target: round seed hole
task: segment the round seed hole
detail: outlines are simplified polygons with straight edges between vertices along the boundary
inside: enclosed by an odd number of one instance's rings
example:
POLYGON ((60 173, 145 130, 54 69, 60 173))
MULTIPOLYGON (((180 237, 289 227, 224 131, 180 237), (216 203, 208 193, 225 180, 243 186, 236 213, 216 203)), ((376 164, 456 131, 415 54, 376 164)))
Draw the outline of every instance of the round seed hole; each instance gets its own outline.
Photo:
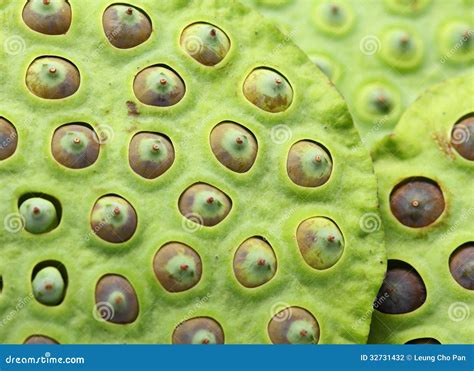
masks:
POLYGON ((17 148, 18 142, 18 135, 16 129, 12 123, 4 118, 0 116, 0 161, 4 160, 8 158, 14 154, 17 148))
POLYGON ((319 324, 314 316, 308 311, 302 308, 293 306, 294 307, 288 307, 275 314, 268 324, 268 333, 271 341, 275 344, 316 344, 319 342, 320 332, 319 324))
POLYGON ((33 294, 36 300, 44 305, 53 306, 61 304, 66 294, 68 283, 68 277, 66 269, 64 265, 57 261, 43 261, 35 266, 32 273, 32 288, 33 294))
POLYGON ((37 32, 48 35, 61 35, 67 33, 70 27, 72 18, 71 6, 69 4, 66 0, 28 0, 23 9, 22 16, 23 20, 28 27, 37 32))
POLYGON ((450 271, 452 276, 458 284, 465 288, 469 290, 474 290, 474 242, 469 242, 462 245, 455 250, 451 255, 449 261, 449 265, 450 271))
POLYGON ((172 335, 172 343, 175 344, 224 344, 224 332, 220 324, 214 319, 207 317, 197 317, 185 321, 179 324, 175 329, 172 335))
POLYGON ((465 118, 461 118, 454 126, 451 133, 451 144, 460 155, 467 160, 474 161, 474 113, 469 113, 465 118))
POLYGON ((58 226, 61 219, 62 210, 59 201, 53 197, 42 193, 28 193, 19 198, 18 205, 23 224, 25 230, 33 234, 40 234, 50 232, 58 226))

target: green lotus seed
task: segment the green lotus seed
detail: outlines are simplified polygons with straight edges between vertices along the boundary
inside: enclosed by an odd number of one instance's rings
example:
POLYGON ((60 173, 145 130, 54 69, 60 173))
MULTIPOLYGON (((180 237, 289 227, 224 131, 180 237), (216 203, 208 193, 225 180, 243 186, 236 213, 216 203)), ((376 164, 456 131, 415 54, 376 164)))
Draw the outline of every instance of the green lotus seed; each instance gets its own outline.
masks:
POLYGON ((452 254, 450 258, 449 265, 450 271, 453 277, 459 285, 469 290, 474 290, 474 244, 472 241, 461 246, 455 250, 452 254))
POLYGON ((230 48, 230 41, 226 34, 222 30, 215 26, 207 23, 195 23, 185 28, 181 35, 180 42, 181 46, 185 52, 201 64, 208 66, 214 66, 223 60, 227 54, 230 48))
POLYGON ((132 237, 136 230, 137 226, 137 215, 135 210, 129 202, 118 196, 109 195, 102 197, 98 200, 96 202, 91 213, 91 227, 94 233, 102 239, 112 243, 119 243, 128 241, 132 237))
POLYGON ((56 228, 59 222, 57 210, 52 202, 46 199, 38 197, 31 197, 21 203, 19 210, 24 222, 24 228, 29 232, 35 234, 39 234, 48 232, 56 228))
POLYGON ((163 107, 175 105, 184 97, 185 91, 185 84, 178 74, 166 66, 152 66, 140 71, 135 78, 133 86, 134 92, 138 99, 144 104, 154 106, 163 106, 163 107))
POLYGON ((80 75, 78 69, 70 62, 64 59, 57 57, 40 57, 33 61, 28 68, 26 78, 26 84, 31 93, 43 99, 61 99, 72 95, 78 90, 80 83, 80 75))
POLYGON ((252 103, 261 109, 268 112, 275 113, 285 111, 291 105, 293 98, 293 90, 286 78, 277 72, 267 68, 257 68, 250 73, 244 81, 243 90, 244 96, 252 103))
POLYGON ((64 34, 70 29, 72 15, 69 3, 65 0, 29 0, 23 9, 22 16, 25 24, 33 30, 48 35, 59 35, 64 34))
POLYGON ((304 221, 299 225, 296 233, 296 237, 299 249, 306 263, 312 267, 320 270, 329 268, 336 264, 342 255, 344 248, 344 239, 341 232, 336 224, 328 218, 322 217, 314 217, 304 221))
POLYGON ((271 341, 275 344, 316 344, 319 342, 320 330, 318 322, 312 314, 303 308, 297 307, 287 307, 274 315, 268 325, 268 333, 271 341))
POLYGON ((175 156, 174 148, 170 140, 163 135, 149 132, 142 132, 136 134, 131 140, 129 148, 129 163, 132 169, 139 175, 147 179, 154 179, 158 177, 168 170, 174 162, 175 156))
POLYGON ((123 49, 127 49, 135 47, 146 41, 150 36, 152 32, 152 25, 150 20, 144 12, 130 5, 120 4, 114 4, 107 8, 103 15, 102 22, 105 34, 111 44, 117 48, 123 49))
POLYGON ((18 143, 18 135, 16 130, 12 123, 0 116, 0 161, 8 158, 14 154, 16 150, 18 143))
POLYGON ((393 214, 399 222, 409 227, 416 228, 425 227, 435 222, 443 212, 445 208, 445 202, 443 194, 441 190, 437 184, 431 180, 424 178, 411 178, 400 183, 395 187, 390 196, 390 207, 393 214))
POLYGON ((451 144, 460 155, 467 160, 474 161, 474 114, 472 113, 454 125, 451 134, 451 144))
POLYGON ((252 288, 260 286, 271 280, 276 273, 277 263, 275 254, 270 244, 262 238, 258 237, 251 237, 242 243, 238 248, 234 256, 233 265, 234 272, 237 279, 242 285, 248 288, 252 288))
POLYGON ((102 320, 120 324, 126 324, 134 322, 138 316, 139 312, 139 305, 135 290, 134 289, 127 279, 119 275, 109 274, 104 276, 98 281, 95 292, 96 310, 102 320))
POLYGON ((247 172, 253 165, 257 156, 258 146, 257 142, 254 136, 249 130, 238 124, 230 122, 222 122, 213 129, 210 136, 210 142, 212 150, 218 161, 231 170, 240 173, 247 172))
POLYGON ((452 21, 445 24, 439 31, 440 45, 440 51, 442 54, 442 61, 447 60, 454 63, 470 63, 474 62, 474 28, 469 23, 462 21, 452 21))
POLYGON ((424 51, 422 42, 419 36, 412 31, 407 30, 397 27, 392 27, 384 32, 382 43, 383 47, 378 54, 384 62, 393 68, 404 69, 411 69, 419 66, 422 60, 424 51))
POLYGON ((153 263, 154 271, 157 278, 163 287, 170 292, 179 292, 187 290, 195 286, 200 281, 202 273, 202 263, 198 254, 190 247, 182 243, 176 242, 172 242, 161 247, 156 254, 153 263))
POLYGON ((42 335, 32 335, 24 341, 24 344, 57 344, 59 343, 55 340, 49 337, 42 335))
POLYGON ((322 147, 314 142, 308 140, 304 140, 294 144, 289 150, 287 162, 287 172, 290 179, 296 184, 305 187, 315 187, 320 186, 327 182, 332 172, 332 160, 328 152, 322 147))
POLYGON ((422 279, 416 270, 408 264, 400 261, 393 260, 389 260, 386 275, 383 283, 378 293, 376 302, 380 304, 375 308, 379 311, 384 313, 395 314, 409 313, 420 307, 426 301, 426 288, 422 279))
POLYGON ((216 225, 224 220, 229 213, 232 207, 232 203, 229 197, 224 193, 218 189, 208 184, 202 183, 196 183, 184 191, 179 200, 179 209, 182 215, 198 224, 200 224, 208 227, 216 225))
POLYGON ((98 159, 100 148, 99 139, 93 129, 84 124, 69 124, 60 127, 55 132, 52 139, 51 149, 54 158, 62 165, 69 168, 76 169, 85 168, 92 165, 98 159))
POLYGON ((312 19, 318 29, 328 34, 338 36, 346 34, 352 27, 354 22, 354 15, 353 11, 348 4, 340 1, 330 0, 328 1, 322 1, 315 5, 315 8, 312 13, 312 19))
POLYGON ((65 294, 65 282, 59 270, 54 267, 50 266, 42 269, 36 274, 32 282, 33 293, 36 299, 43 304, 48 305, 57 305, 61 303, 65 294))
POLYGON ((174 331, 172 335, 172 344, 224 344, 224 331, 218 322, 212 318, 204 317, 197 317, 185 321, 179 324, 174 331))

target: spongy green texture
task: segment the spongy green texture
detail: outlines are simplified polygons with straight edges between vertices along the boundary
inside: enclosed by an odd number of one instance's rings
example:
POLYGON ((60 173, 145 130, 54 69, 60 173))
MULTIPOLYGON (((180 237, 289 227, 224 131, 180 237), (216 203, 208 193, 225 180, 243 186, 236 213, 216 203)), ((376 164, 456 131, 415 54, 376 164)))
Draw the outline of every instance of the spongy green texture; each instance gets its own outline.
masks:
POLYGON ((113 1, 71 0, 73 20, 67 35, 50 37, 30 30, 21 20, 22 2, 2 2, 0 44, 5 46, 0 55, 0 115, 11 121, 18 131, 19 142, 16 154, 0 163, 0 216, 5 225, 0 238, 0 274, 4 282, 0 298, 0 341, 19 344, 32 334, 43 334, 63 343, 170 343, 174 327, 188 318, 208 316, 219 322, 225 332, 225 343, 270 343, 266 327, 274 314, 288 306, 301 306, 313 314, 321 326, 321 343, 361 343, 367 340, 373 298, 382 280, 385 264, 383 233, 377 211, 376 182, 369 156, 363 148, 344 101, 330 82, 297 47, 259 14, 229 0, 177 1, 134 1, 152 20, 153 34, 145 43, 128 50, 115 49, 108 41, 101 26, 102 13, 113 1), (333 219, 343 234, 345 246, 340 260, 328 270, 318 271, 305 264, 294 237, 299 223, 315 215, 333 219), (45 100, 32 95, 25 85, 26 70, 35 58, 45 55, 59 56, 72 62, 82 74, 80 88, 73 96, 58 100, 45 100), (153 257, 159 248, 172 240, 187 244, 201 256, 203 267, 202 279, 194 288, 178 293, 169 293, 161 286, 153 271, 153 257), (70 122, 87 122, 103 140, 98 160, 85 169, 68 169, 57 163, 51 153, 51 139, 56 128, 70 122), (255 164, 243 175, 227 169, 213 156, 209 137, 212 129, 221 121, 235 121, 254 133, 259 146, 255 164), (113 245, 100 239, 90 229, 90 214, 95 202, 106 193, 124 197, 136 210, 139 226, 130 241, 113 245), (140 314, 134 323, 123 325, 96 320, 94 292, 98 280, 105 274, 122 274, 136 290, 140 314), (134 134, 143 131, 159 132, 171 138, 177 156, 169 171, 152 181, 134 174, 128 163, 128 146, 134 134), (330 151, 334 167, 328 183, 316 188, 297 187, 287 176, 286 159, 291 145, 302 139, 317 141, 330 151), (266 284, 250 290, 236 280, 232 267, 233 255, 242 242, 255 235, 265 237, 274 249, 278 264, 276 275, 266 284), (187 86, 183 100, 171 107, 153 107, 139 103, 133 91, 134 76, 145 67, 165 63, 179 74, 187 86), (234 203, 228 216, 215 227, 202 227, 183 217, 177 208, 180 195, 195 182, 207 182, 227 194, 234 203), (268 113, 251 104, 242 94, 243 81, 253 69, 263 66, 275 69, 289 81, 295 94, 290 108, 280 113, 268 113), (225 31, 232 43, 228 55, 215 67, 202 66, 179 47, 180 32, 194 22, 210 22, 225 31), (43 235, 33 235, 15 225, 20 196, 42 193, 55 197, 62 207, 59 227, 43 235), (31 274, 36 264, 49 260, 61 262, 67 271, 68 289, 62 304, 46 308, 31 296, 31 274))
POLYGON ((323 70, 330 71, 328 75, 345 98, 364 142, 371 146, 392 130, 403 112, 428 86, 466 71, 473 71, 474 59, 474 2, 467 0, 429 0, 425 1, 375 0, 244 0, 244 2, 253 5, 277 24, 287 36, 285 43, 293 41, 305 51, 323 70), (392 106, 387 113, 371 113, 369 105, 364 98, 365 87, 376 88, 381 86, 391 94, 392 106), (391 38, 392 32, 396 35, 398 30, 406 31, 410 35, 415 47, 411 54, 394 53, 397 47, 391 38), (342 21, 340 26, 326 27, 327 22, 318 22, 324 15, 331 18, 331 6, 339 7, 339 14, 344 13, 348 22, 342 21), (458 30, 459 24, 466 35, 458 30))
POLYGON ((451 275, 449 265, 450 256, 458 247, 474 240, 474 194, 473 189, 474 163, 460 156, 450 144, 452 128, 459 119, 474 111, 474 74, 467 74, 444 82, 429 89, 406 111, 396 128, 395 132, 378 146, 374 154, 375 166, 379 181, 379 195, 381 211, 386 231, 387 259, 401 260, 411 265, 420 275, 426 287, 427 295, 425 303, 414 311, 404 314, 386 314, 374 311, 370 342, 381 343, 402 343, 419 338, 433 338, 442 343, 473 343, 472 330, 474 323, 474 292, 459 285, 451 275), (437 183, 444 194, 446 209, 435 222, 424 228, 410 228, 403 225, 395 218, 390 209, 389 198, 393 189, 399 182, 412 177, 425 177, 437 183))

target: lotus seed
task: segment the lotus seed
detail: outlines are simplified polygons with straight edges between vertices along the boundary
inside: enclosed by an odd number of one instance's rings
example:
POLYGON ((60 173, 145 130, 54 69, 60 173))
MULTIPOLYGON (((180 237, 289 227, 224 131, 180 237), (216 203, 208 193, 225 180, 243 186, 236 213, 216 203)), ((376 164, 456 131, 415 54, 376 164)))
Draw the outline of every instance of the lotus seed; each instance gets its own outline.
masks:
POLYGON ((31 197, 22 202, 20 206, 19 211, 23 219, 25 229, 29 232, 35 234, 39 234, 48 232, 56 228, 59 222, 58 215, 56 208, 52 202, 46 199, 38 197, 31 197))
POLYGON ((18 135, 16 130, 12 123, 5 119, 0 116, 0 161, 7 159, 15 153, 18 143, 18 135))
POLYGON ((316 344, 319 342, 320 330, 318 322, 310 312, 300 307, 287 307, 274 315, 268 325, 268 333, 271 341, 275 344, 316 344))
POLYGON ((175 344, 224 344, 224 333, 222 328, 216 320, 206 317, 197 317, 185 321, 178 325, 174 331, 172 337, 172 343, 175 344))
POLYGON ((52 1, 42 0, 28 0, 23 10, 22 16, 25 24, 33 30, 40 33, 48 35, 59 35, 67 33, 70 27, 72 15, 69 3, 65 0, 56 0, 52 1))
POLYGON ((50 266, 42 269, 36 274, 32 282, 33 292, 36 299, 43 304, 48 305, 57 305, 61 303, 65 294, 65 283, 62 275, 57 268, 50 266))

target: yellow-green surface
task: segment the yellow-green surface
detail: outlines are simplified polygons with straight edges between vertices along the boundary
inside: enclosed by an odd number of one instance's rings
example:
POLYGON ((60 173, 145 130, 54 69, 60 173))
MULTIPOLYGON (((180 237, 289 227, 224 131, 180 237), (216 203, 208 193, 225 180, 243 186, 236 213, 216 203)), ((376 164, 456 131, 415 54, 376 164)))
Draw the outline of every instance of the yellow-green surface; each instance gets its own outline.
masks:
POLYGON ((382 279, 385 265, 382 231, 377 213, 376 184, 369 156, 362 147, 346 106, 334 87, 303 53, 258 14, 230 1, 137 1, 133 3, 148 13, 153 25, 153 34, 142 46, 120 51, 109 44, 102 29, 101 16, 112 1, 72 0, 73 19, 71 28, 65 36, 45 36, 26 28, 21 19, 22 2, 2 2, 0 44, 0 115, 11 121, 18 130, 19 144, 15 155, 0 163, 0 217, 10 230, 0 229, 0 274, 4 282, 0 297, 0 341, 19 344, 32 334, 48 335, 61 343, 170 343, 174 327, 186 318, 211 315, 223 326, 226 343, 269 343, 267 325, 273 314, 287 306, 303 306, 316 317, 321 327, 321 343, 366 342, 372 303, 382 279), (326 271, 316 271, 305 263, 296 244, 295 234, 299 223, 312 216, 325 216, 335 221, 344 235, 345 248, 340 261, 326 271), (152 266, 153 258, 158 248, 171 240, 186 243, 199 253, 203 262, 203 278, 194 288, 182 293, 167 293, 155 278, 152 266), (31 94, 24 83, 27 68, 34 59, 44 55, 60 56, 74 62, 81 74, 81 85, 76 94, 60 101, 44 100, 31 94), (96 163, 83 170, 65 169, 52 158, 50 143, 54 130, 63 124, 78 121, 89 123, 105 140, 96 163), (100 277, 107 273, 121 274, 129 280, 137 292, 140 309, 139 318, 132 324, 120 325, 94 320, 94 288, 100 277), (246 174, 235 173, 224 167, 213 155, 209 141, 211 129, 223 120, 235 121, 252 131, 260 145, 256 162, 246 174), (90 231, 89 216, 95 202, 102 194, 118 194, 128 200, 138 212, 138 230, 127 243, 113 244, 102 241, 90 231), (302 139, 315 140, 330 151, 334 165, 332 176, 324 186, 312 189, 295 186, 286 175, 286 157, 291 145, 302 139), (134 134, 146 130, 166 134, 174 144, 177 159, 167 172, 155 180, 144 180, 132 171, 127 160, 128 146, 134 134), (238 245, 253 235, 265 236, 275 251, 278 267, 275 277, 261 288, 247 289, 239 284, 232 272, 232 260, 238 245), (232 211, 223 222, 212 228, 201 227, 183 218, 178 209, 178 199, 186 188, 198 181, 209 183, 225 192, 233 201, 232 211), (134 76, 142 69, 155 64, 168 64, 183 78, 187 88, 184 98, 173 107, 151 107, 138 103, 132 88, 134 76), (280 113, 264 112, 246 100, 242 92, 243 81, 253 69, 260 66, 272 67, 287 78, 294 90, 293 103, 287 111, 280 113), (220 64, 212 68, 201 65, 179 47, 180 34, 185 27, 197 21, 210 22, 226 32, 231 42, 230 52, 220 64), (11 233, 19 197, 30 192, 43 192, 57 198, 62 205, 62 218, 58 227, 47 234, 33 235, 23 230, 11 233), (60 306, 46 307, 31 297, 31 274, 35 265, 45 260, 57 260, 64 264, 68 274, 68 290, 60 306), (138 114, 129 115, 127 101, 135 102, 138 114))
MULTIPOLYGON (((404 114, 394 133, 378 146, 374 154, 375 168, 379 178, 379 198, 386 234, 387 258, 401 260, 413 266, 420 275, 426 287, 427 297, 425 303, 413 312, 402 314, 385 314, 375 311, 373 317, 370 342, 381 343, 404 343, 415 338, 434 338, 443 343, 473 343, 472 331, 474 324, 474 292, 463 287, 454 280, 449 269, 449 258, 456 249, 465 243, 474 241, 474 194, 473 189, 474 163, 460 156, 450 144, 451 132, 454 124, 465 115, 474 112, 474 74, 467 74, 437 85, 425 92, 404 114), (400 181, 412 177, 425 177, 434 181, 441 187, 446 203, 445 211, 433 224, 422 228, 412 228, 402 225, 390 211, 389 199, 391 191, 400 181)), ((457 140, 467 140, 467 137, 457 136, 457 140)))
POLYGON ((403 112, 426 88, 451 76, 473 69, 474 61, 474 2, 469 0, 276 0, 242 0, 246 3, 252 5, 275 22, 287 35, 287 39, 295 42, 314 61, 324 69, 331 71, 328 75, 345 98, 363 141, 371 146, 394 128, 403 112), (392 96, 393 106, 388 114, 371 114, 364 98, 364 88, 372 86, 377 87, 383 86, 392 96), (402 30, 407 32, 416 47, 413 56, 393 55, 394 44, 390 40, 390 30, 402 30), (347 22, 342 22, 340 26, 327 27, 327 23, 317 21, 322 18, 322 6, 336 5, 347 14, 347 22), (459 23, 465 27, 466 37, 452 38, 453 30, 459 23))

